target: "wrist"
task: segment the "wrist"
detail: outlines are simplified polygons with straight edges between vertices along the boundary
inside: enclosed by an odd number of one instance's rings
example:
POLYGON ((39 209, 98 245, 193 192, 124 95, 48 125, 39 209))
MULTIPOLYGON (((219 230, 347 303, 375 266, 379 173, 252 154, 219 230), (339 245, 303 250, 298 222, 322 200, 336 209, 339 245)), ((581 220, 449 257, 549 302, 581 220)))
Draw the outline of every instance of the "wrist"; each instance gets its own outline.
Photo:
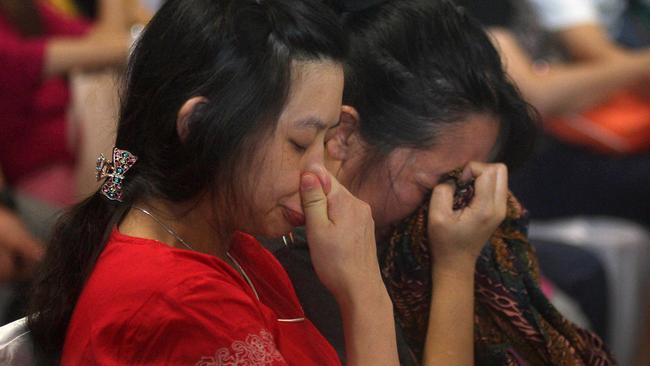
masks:
POLYGON ((461 258, 455 258, 452 260, 440 261, 436 261, 433 266, 431 275, 434 280, 437 280, 442 278, 459 280, 464 281, 474 279, 476 264, 476 257, 463 257, 461 258))
POLYGON ((375 281, 371 284, 367 283, 363 286, 351 287, 340 293, 334 295, 342 311, 346 309, 350 310, 360 306, 367 308, 371 303, 373 307, 388 307, 392 309, 392 302, 384 284, 380 277, 379 281, 375 281))

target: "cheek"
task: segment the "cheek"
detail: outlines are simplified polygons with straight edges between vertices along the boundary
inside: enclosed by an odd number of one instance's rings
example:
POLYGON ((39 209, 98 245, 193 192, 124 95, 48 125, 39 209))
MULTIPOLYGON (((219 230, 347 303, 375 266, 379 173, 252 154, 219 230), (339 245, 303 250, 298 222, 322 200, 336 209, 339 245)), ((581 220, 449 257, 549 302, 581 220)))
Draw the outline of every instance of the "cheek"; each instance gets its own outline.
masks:
POLYGON ((398 201, 397 204, 400 209, 400 211, 404 216, 409 214, 417 209, 422 203, 425 197, 421 190, 416 187, 408 187, 401 190, 397 192, 397 197, 398 201))
POLYGON ((396 224, 404 219, 421 205, 425 197, 421 190, 414 188, 399 188, 390 191, 382 198, 384 203, 380 207, 383 214, 382 221, 386 224, 396 224))

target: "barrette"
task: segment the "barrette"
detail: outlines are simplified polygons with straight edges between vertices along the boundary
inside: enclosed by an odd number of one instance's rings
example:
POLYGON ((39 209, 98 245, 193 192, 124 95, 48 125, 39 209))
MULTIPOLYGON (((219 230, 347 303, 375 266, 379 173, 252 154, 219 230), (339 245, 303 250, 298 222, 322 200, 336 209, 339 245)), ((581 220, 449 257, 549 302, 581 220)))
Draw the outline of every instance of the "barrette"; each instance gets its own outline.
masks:
POLYGON ((136 162, 138 158, 130 152, 116 148, 113 148, 113 161, 107 161, 104 155, 101 153, 97 160, 96 171, 96 177, 97 181, 107 178, 101 189, 101 193, 110 200, 122 202, 123 194, 124 175, 136 162))

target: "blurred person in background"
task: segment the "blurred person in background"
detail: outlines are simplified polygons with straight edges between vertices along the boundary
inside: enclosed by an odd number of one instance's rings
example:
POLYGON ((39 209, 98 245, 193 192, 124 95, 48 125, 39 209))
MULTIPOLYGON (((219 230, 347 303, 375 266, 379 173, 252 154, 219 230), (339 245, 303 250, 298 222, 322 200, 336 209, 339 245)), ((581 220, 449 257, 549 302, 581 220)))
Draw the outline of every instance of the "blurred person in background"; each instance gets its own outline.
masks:
MULTIPOLYGON (((647 97, 650 93, 650 49, 632 50, 624 49, 611 41, 602 25, 595 19, 583 22, 571 22, 572 26, 548 33, 538 24, 528 2, 503 0, 488 2, 469 0, 457 0, 459 4, 481 21, 489 31, 502 56, 507 71, 528 101, 540 112, 548 129, 553 120, 583 113, 606 103, 620 92, 633 91, 637 109, 648 110, 647 97), (548 51, 548 35, 554 43, 560 46, 559 52, 548 51)), ((650 157, 647 144, 650 140, 650 132, 646 129, 644 138, 639 132, 629 137, 640 139, 638 143, 644 146, 632 151, 614 153, 599 151, 588 144, 582 145, 546 134, 533 160, 518 173, 511 177, 512 189, 530 210, 533 218, 549 218, 579 215, 602 215, 623 217, 646 224, 650 223, 650 157)), ((544 8, 554 10, 558 18, 569 18, 576 8, 595 6, 580 0, 544 2, 544 8)))
MULTIPOLYGON (((0 210, 0 231, 0 247, 4 247, 3 280, 26 279, 27 275, 17 275, 39 258, 35 248, 38 242, 33 236, 45 239, 49 223, 59 207, 72 202, 74 198, 74 183, 70 178, 76 167, 79 130, 71 124, 68 113, 70 98, 68 75, 74 70, 92 70, 112 66, 119 66, 125 63, 131 39, 123 15, 125 11, 119 2, 109 0, 101 1, 100 16, 94 24, 61 14, 45 1, 27 0, 0 0, 0 61, 3 66, 0 71, 0 173, 3 177, 1 185, 3 192, 12 192, 13 201, 29 203, 16 205, 15 210, 9 211, 8 198, 0 210)), ((7 301, 6 296, 0 295, 0 303, 7 301)), ((11 309, 20 309, 21 305, 13 305, 11 309)), ((7 317, 14 318, 20 314, 16 313, 7 317)))
POLYGON ((131 37, 120 13, 124 10, 116 6, 119 2, 105 0, 104 15, 92 25, 82 20, 60 15, 49 5, 36 1, 1 0, 0 6, 0 57, 4 66, 0 72, 0 106, 1 114, 0 125, 4 132, 0 137, 0 159, 7 182, 17 189, 32 192, 41 199, 56 204, 71 203, 73 194, 67 177, 74 168, 76 140, 74 126, 70 126, 67 115, 70 98, 69 86, 66 76, 72 71, 82 69, 95 69, 108 66, 121 65, 125 62, 131 37))

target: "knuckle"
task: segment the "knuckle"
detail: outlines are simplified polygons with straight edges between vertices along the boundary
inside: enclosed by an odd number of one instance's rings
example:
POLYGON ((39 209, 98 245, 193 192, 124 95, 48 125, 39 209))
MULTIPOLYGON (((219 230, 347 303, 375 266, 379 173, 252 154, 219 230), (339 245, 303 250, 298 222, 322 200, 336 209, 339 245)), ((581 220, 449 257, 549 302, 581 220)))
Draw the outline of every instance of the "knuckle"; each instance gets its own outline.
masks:
POLYGON ((372 211, 371 206, 367 203, 363 201, 358 201, 360 202, 359 207, 360 212, 364 215, 363 216, 367 218, 368 217, 372 218, 372 211))
POLYGON ((477 221, 482 224, 486 224, 494 220, 497 215, 497 213, 493 210, 488 207, 480 207, 476 212, 476 216, 475 216, 477 221))
POLYGON ((447 217, 443 213, 436 211, 431 211, 429 215, 429 223, 435 225, 441 225, 447 222, 447 217))
POLYGON ((312 198, 303 200, 303 207, 308 208, 320 206, 324 204, 325 204, 326 200, 324 197, 316 197, 312 198))

